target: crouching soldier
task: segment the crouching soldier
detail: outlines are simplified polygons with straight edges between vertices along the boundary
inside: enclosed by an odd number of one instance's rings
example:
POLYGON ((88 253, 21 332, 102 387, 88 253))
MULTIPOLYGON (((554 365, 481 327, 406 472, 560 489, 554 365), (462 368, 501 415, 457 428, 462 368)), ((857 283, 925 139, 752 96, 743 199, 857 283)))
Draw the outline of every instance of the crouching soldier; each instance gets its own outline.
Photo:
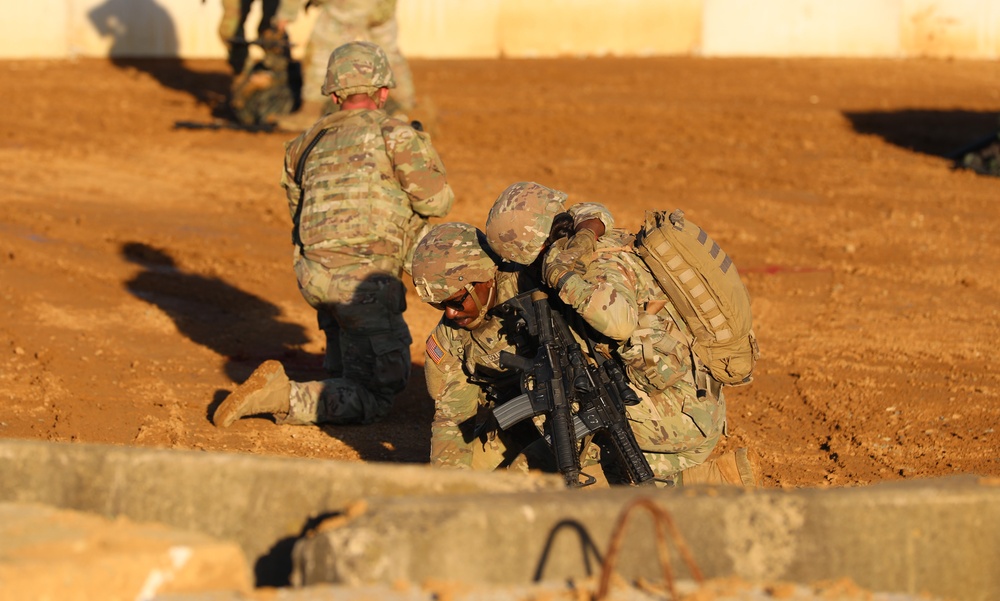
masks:
POLYGON ((710 377, 691 351, 692 334, 643 261, 630 251, 632 235, 620 229, 607 229, 599 238, 593 229, 582 227, 556 240, 554 229, 565 209, 566 194, 532 182, 521 182, 506 188, 492 207, 486 225, 488 244, 504 259, 523 264, 540 262, 544 283, 594 331, 600 341, 595 350, 621 363, 632 388, 642 400, 626 410, 635 436, 655 475, 681 483, 716 482, 755 487, 757 476, 747 449, 738 449, 708 460, 725 430, 726 407, 721 385, 710 377))

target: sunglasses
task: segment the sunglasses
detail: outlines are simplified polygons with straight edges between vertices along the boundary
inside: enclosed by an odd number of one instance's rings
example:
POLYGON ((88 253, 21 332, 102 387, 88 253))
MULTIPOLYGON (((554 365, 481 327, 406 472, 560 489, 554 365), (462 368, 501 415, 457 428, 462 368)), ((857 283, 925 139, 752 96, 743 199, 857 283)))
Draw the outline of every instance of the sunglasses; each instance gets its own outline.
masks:
POLYGON ((440 302, 432 302, 427 304, 440 311, 443 311, 448 308, 450 308, 456 311, 460 311, 464 310, 464 306, 472 290, 468 286, 465 290, 465 294, 458 298, 445 300, 440 302))

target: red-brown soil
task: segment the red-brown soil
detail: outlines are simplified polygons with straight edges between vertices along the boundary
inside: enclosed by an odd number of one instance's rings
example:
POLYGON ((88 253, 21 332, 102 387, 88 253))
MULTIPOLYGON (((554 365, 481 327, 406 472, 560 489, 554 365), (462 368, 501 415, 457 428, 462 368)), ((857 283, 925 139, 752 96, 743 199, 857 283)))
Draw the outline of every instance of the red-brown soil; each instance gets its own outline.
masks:
MULTIPOLYGON (((749 446, 758 451, 767 486, 851 485, 962 473, 1000 476, 1000 376, 997 365, 1000 180, 952 169, 946 153, 996 129, 1000 103, 1000 63, 914 60, 735 60, 670 58, 513 61, 412 61, 422 109, 459 199, 450 218, 482 226, 492 200, 511 182, 530 179, 567 191, 573 201, 603 201, 626 229, 637 229, 645 210, 682 208, 733 256, 754 298, 755 323, 763 355, 752 385, 728 391, 730 437, 721 447, 749 446)), ((279 427, 267 418, 246 419, 223 431, 208 420, 216 404, 266 358, 280 359, 295 379, 319 378, 323 341, 293 279, 288 209, 278 182, 287 133, 176 129, 177 121, 208 121, 229 80, 222 61, 80 62, 2 61, 0 262, 0 437, 224 451, 362 461, 427 462, 431 406, 419 367, 386 422, 364 427, 279 427)), ((407 318, 413 330, 415 363, 437 315, 410 292, 407 318)))

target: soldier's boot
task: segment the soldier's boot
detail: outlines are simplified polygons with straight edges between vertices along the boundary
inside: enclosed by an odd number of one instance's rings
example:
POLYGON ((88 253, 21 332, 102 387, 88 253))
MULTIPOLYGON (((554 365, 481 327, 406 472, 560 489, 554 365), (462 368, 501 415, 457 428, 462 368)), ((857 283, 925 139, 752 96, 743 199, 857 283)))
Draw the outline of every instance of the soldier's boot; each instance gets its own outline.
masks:
POLYGON ((679 480, 681 485, 703 484, 726 484, 740 486, 747 488, 757 488, 758 472, 754 459, 746 448, 739 448, 734 451, 726 452, 715 459, 682 471, 679 480))
POLYGON ((278 117, 275 122, 280 129, 291 132, 300 132, 309 128, 324 115, 328 112, 328 103, 324 101, 307 100, 303 102, 296 112, 278 117))
POLYGON ((268 360, 261 364, 244 383, 237 387, 219 406, 214 413, 212 421, 217 427, 226 428, 239 418, 250 415, 264 414, 285 415, 290 409, 290 398, 291 386, 282 366, 278 361, 268 360))

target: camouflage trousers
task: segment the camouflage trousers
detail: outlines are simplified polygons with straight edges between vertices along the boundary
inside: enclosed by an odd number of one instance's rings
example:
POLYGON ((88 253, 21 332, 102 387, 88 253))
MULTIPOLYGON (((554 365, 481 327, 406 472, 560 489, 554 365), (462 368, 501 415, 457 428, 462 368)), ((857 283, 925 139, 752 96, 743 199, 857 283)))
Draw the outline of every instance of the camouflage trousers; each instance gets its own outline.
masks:
POLYGON ((249 13, 255 0, 222 0, 223 8, 223 15, 218 28, 220 38, 227 49, 227 60, 234 74, 240 74, 243 70, 248 58, 248 45, 244 43, 233 43, 233 38, 255 40, 263 37, 277 11, 279 4, 279 0, 261 0, 262 14, 254 35, 248 36, 244 30, 249 13))
MULTIPOLYGON (((351 41, 369 41, 377 44, 386 52, 397 85, 390 93, 390 102, 395 104, 404 113, 411 111, 415 105, 415 93, 410 67, 400 51, 397 43, 398 25, 394 14, 383 22, 372 24, 373 14, 379 12, 379 0, 353 0, 346 2, 327 2, 322 5, 308 42, 303 61, 303 84, 302 101, 322 102, 326 99, 320 91, 326 76, 329 57, 336 48, 351 41)), ((393 113, 392 107, 387 107, 387 112, 393 113)))
POLYGON ((331 377, 321 381, 291 383, 290 411, 281 424, 366 424, 382 419, 390 410, 395 396, 407 386, 411 371, 410 344, 412 340, 403 316, 406 305, 405 288, 400 278, 402 266, 400 260, 388 258, 330 268, 297 255, 295 269, 303 296, 317 311, 318 326, 326 334, 327 344, 324 365, 331 377))
POLYGON ((652 395, 636 389, 641 403, 626 408, 627 414, 637 441, 656 477, 669 478, 686 469, 703 463, 713 451, 724 431, 726 420, 726 409, 724 396, 719 385, 714 382, 710 385, 707 381, 696 387, 684 380, 665 390, 652 395))

